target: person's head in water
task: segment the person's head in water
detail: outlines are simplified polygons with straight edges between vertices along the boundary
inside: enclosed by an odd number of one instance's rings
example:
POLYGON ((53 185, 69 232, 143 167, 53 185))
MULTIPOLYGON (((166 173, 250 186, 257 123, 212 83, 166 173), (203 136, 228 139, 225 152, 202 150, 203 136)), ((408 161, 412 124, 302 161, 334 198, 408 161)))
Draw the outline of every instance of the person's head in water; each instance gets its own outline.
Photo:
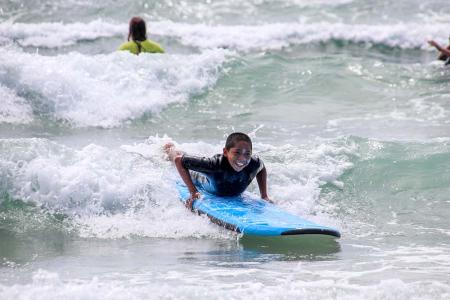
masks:
POLYGON ((145 41, 147 38, 146 28, 146 24, 144 20, 140 17, 134 17, 130 20, 129 24, 129 28, 128 41, 132 40, 135 41, 145 41))
POLYGON ((251 157, 252 153, 252 144, 251 140, 249 136, 240 132, 236 132, 229 135, 226 140, 225 147, 223 150, 223 155, 227 158, 229 163, 234 170, 238 172, 242 171, 250 162, 251 157))

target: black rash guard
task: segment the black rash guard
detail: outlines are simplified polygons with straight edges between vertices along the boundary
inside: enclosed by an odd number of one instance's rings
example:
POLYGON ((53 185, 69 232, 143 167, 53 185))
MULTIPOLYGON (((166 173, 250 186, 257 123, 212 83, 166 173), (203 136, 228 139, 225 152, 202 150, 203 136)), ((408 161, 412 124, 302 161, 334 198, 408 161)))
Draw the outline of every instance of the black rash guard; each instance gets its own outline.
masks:
POLYGON ((255 177, 264 167, 263 161, 256 156, 252 156, 249 164, 244 169, 239 172, 236 172, 229 163, 227 158, 221 154, 217 154, 210 158, 190 156, 191 155, 183 155, 181 160, 182 166, 190 171, 191 177, 195 185, 199 186, 208 192, 221 196, 235 196, 241 194, 248 186, 255 177))

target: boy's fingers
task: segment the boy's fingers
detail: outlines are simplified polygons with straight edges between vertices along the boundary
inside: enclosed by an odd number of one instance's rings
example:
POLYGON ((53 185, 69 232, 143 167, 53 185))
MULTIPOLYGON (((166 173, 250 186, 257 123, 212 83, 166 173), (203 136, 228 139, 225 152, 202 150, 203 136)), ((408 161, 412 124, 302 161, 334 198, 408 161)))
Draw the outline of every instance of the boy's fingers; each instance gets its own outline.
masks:
POLYGON ((191 210, 193 210, 193 204, 196 199, 195 200, 192 196, 191 198, 187 200, 186 205, 186 207, 190 209, 191 210))
POLYGON ((174 144, 172 143, 166 143, 163 147, 164 150, 167 151, 174 147, 174 144))

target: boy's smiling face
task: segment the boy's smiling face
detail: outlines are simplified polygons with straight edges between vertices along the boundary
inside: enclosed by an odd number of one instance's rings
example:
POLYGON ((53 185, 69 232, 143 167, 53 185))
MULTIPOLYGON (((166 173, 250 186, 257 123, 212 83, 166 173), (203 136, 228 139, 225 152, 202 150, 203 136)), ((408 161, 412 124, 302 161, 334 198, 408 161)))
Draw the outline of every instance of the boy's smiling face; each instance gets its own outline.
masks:
POLYGON ((228 149, 224 148, 223 151, 223 155, 227 158, 229 163, 233 169, 237 172, 242 171, 250 162, 252 151, 251 144, 245 141, 237 141, 233 148, 228 149))

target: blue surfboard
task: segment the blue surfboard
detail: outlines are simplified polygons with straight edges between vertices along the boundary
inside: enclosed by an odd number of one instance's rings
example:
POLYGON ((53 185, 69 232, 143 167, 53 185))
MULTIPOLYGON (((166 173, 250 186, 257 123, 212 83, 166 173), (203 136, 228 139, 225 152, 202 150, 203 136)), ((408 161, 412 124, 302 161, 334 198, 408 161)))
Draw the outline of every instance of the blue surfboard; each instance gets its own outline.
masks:
MULTIPOLYGON (((193 207, 199 214, 205 214, 215 223, 226 228, 246 235, 267 236, 298 235, 315 234, 332 236, 338 238, 340 237, 340 232, 336 229, 320 225, 309 221, 285 211, 273 204, 267 201, 244 194, 239 196, 231 197, 222 197, 211 194, 201 190, 202 197, 194 202, 193 207)), ((180 195, 180 200, 185 204, 190 195, 186 186, 182 184, 176 184, 180 195)))

